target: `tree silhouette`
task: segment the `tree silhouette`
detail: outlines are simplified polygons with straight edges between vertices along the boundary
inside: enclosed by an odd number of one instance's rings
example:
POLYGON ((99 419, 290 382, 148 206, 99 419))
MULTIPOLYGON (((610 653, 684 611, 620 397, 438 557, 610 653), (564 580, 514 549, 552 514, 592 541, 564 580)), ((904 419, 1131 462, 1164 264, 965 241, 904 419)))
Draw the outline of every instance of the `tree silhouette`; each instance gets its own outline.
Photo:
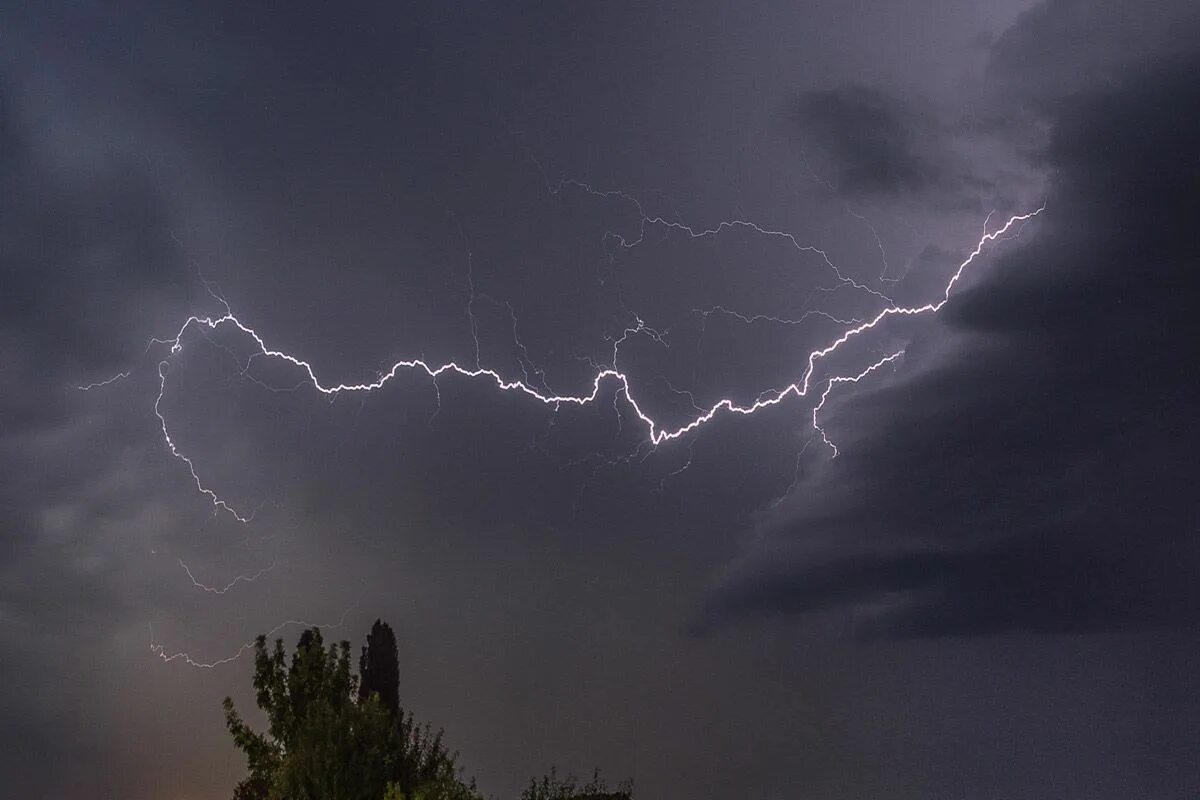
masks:
MULTIPOLYGON (((442 733, 419 723, 399 703, 398 647, 391 627, 377 619, 361 652, 358 677, 352 674, 348 641, 326 646, 318 628, 303 631, 289 664, 281 638, 269 650, 265 635, 256 638, 254 684, 257 706, 267 715, 267 731, 257 733, 242 720, 229 697, 224 700, 226 723, 236 747, 245 753, 249 774, 235 788, 233 800, 483 800, 472 782, 461 781, 456 755, 445 748, 442 733)), ((575 778, 559 779, 553 771, 548 776, 532 781, 521 800, 631 800, 628 785, 610 793, 597 771, 590 782, 580 788, 575 778)))
POLYGON ((281 639, 270 652, 262 635, 255 641, 255 685, 257 705, 267 714, 268 732, 257 733, 244 723, 229 697, 224 700, 226 723, 237 747, 246 753, 250 775, 236 787, 233 800, 378 800, 386 790, 391 742, 389 713, 375 700, 360 704, 355 701, 357 682, 351 671, 349 645, 345 642, 325 648, 319 629, 305 630, 288 667, 281 639))
POLYGON ((574 776, 559 778, 556 771, 552 767, 551 772, 539 779, 532 779, 529 785, 521 795, 521 800, 632 800, 632 785, 630 781, 625 781, 613 790, 609 789, 606 782, 601 776, 599 770, 595 770, 590 781, 582 786, 574 776))
MULTIPOLYGON (((267 715, 268 727, 265 733, 253 731, 241 718, 229 697, 224 700, 226 723, 236 746, 246 754, 249 774, 235 789, 234 800, 381 800, 387 793, 405 800, 479 800, 474 787, 459 780, 455 757, 444 748, 441 732, 433 733, 429 725, 418 725, 409 713, 384 707, 378 690, 362 693, 361 684, 351 671, 349 642, 341 642, 326 649, 319 629, 304 630, 288 666, 282 638, 269 651, 264 635, 256 639, 254 684, 257 704, 267 715)), ((390 638, 391 675, 397 675, 395 640, 389 628, 381 641, 390 638)), ((374 674, 387 674, 387 663, 382 670, 374 674)))
POLYGON ((359 687, 359 698, 361 702, 374 693, 378 695, 381 703, 392 715, 397 715, 400 709, 399 698, 399 682, 398 649, 396 639, 391 626, 377 618, 367 638, 367 643, 362 649, 359 665, 360 682, 359 687))

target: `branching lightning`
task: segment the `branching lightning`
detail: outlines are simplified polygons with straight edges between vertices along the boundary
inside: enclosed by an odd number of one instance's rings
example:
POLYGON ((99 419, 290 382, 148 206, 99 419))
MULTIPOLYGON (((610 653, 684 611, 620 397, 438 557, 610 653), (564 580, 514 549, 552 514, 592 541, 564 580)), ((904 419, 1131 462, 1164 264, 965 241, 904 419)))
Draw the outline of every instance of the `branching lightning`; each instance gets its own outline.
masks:
MULTIPOLYGON (((177 447, 162 410, 170 359, 183 348, 185 334, 194 329, 205 332, 232 328, 256 347, 249 360, 264 358, 285 362, 301 371, 303 382, 322 395, 332 398, 345 394, 369 393, 381 389, 402 371, 422 372, 434 381, 449 374, 492 382, 499 391, 516 393, 556 409, 562 406, 586 406, 595 402, 607 384, 615 387, 614 403, 622 403, 645 432, 645 440, 652 448, 687 435, 723 415, 749 416, 792 397, 802 398, 810 395, 818 363, 858 336, 879 326, 888 318, 935 314, 947 303, 955 285, 988 244, 1011 234, 1015 227, 1043 212, 1045 204, 1033 211, 1011 216, 1004 225, 989 233, 985 231, 967 257, 957 267, 937 299, 918 306, 897 306, 889 297, 841 274, 821 249, 800 244, 791 233, 768 229, 744 220, 723 221, 713 228, 697 230, 678 222, 645 215, 638 200, 623 192, 601 192, 581 182, 564 180, 547 188, 554 194, 571 185, 601 197, 621 197, 634 204, 641 215, 641 233, 634 242, 610 233, 625 249, 642 242, 649 225, 685 232, 692 238, 710 237, 733 228, 746 228, 765 236, 784 238, 800 251, 819 254, 841 282, 880 298, 886 307, 865 320, 841 320, 825 314, 838 323, 851 325, 827 345, 809 352, 801 376, 786 386, 763 392, 752 402, 744 405, 728 397, 715 401, 678 427, 669 427, 650 416, 636 394, 629 375, 618 366, 619 347, 632 335, 645 335, 668 347, 665 332, 649 327, 636 313, 619 337, 612 338, 612 360, 608 366, 597 365, 589 391, 577 395, 551 391, 542 379, 542 389, 533 385, 523 362, 521 379, 510 378, 479 363, 478 333, 471 307, 476 298, 472 278, 468 308, 475 345, 475 364, 431 363, 422 358, 398 360, 369 383, 329 383, 322 381, 311 362, 269 344, 260 332, 236 316, 220 296, 214 294, 225 308, 220 316, 189 316, 172 337, 151 342, 169 346, 168 355, 158 363, 159 391, 153 407, 169 452, 186 465, 199 492, 208 497, 214 507, 248 523, 254 515, 239 512, 203 483, 192 460, 177 447)), ((824 381, 820 399, 812 411, 812 426, 836 455, 837 450, 819 424, 818 415, 834 386, 858 381, 904 354, 901 350, 882 357, 857 374, 832 376, 824 381)), ((728 313, 750 322, 761 320, 790 322, 781 318, 741 315, 716 307, 700 314, 728 313)))
MULTIPOLYGON (((882 265, 882 269, 878 278, 881 284, 898 282, 901 278, 889 276, 890 268, 888 262, 886 250, 877 230, 867 217, 853 210, 848 203, 845 206, 847 213, 864 223, 870 232, 873 238, 880 255, 882 265)), ((985 224, 985 234, 986 232, 986 222, 985 224)))
MULTIPOLYGON (((848 286, 870 294, 890 306, 895 305, 890 297, 843 274, 829 257, 826 251, 815 246, 801 244, 794 234, 787 231, 766 228, 755 222, 741 219, 723 220, 714 227, 703 229, 695 228, 677 220, 669 220, 661 216, 651 216, 646 213, 640 200, 632 195, 620 190, 599 190, 587 183, 572 179, 563 178, 553 185, 541 170, 547 189, 553 196, 561 193, 565 188, 572 187, 598 198, 618 198, 632 204, 638 216, 639 232, 637 238, 631 240, 621 234, 610 231, 604 235, 604 242, 614 241, 623 249, 631 249, 643 243, 649 228, 658 227, 686 234, 690 239, 703 239, 716 237, 730 230, 744 229, 763 237, 781 239, 785 241, 798 252, 817 255, 834 274, 840 286, 848 286)), ((816 291, 832 291, 827 287, 816 291)))
POLYGON ((852 376, 835 376, 828 380, 818 402, 811 411, 813 428, 832 451, 834 458, 839 453, 838 448, 828 437, 823 428, 819 425, 818 418, 819 413, 823 408, 831 391, 835 385, 846 383, 857 383, 871 373, 885 365, 893 362, 904 354, 905 350, 901 349, 875 362, 859 373, 852 376))
MULTIPOLYGON (((537 365, 519 334, 518 314, 512 303, 477 290, 472 249, 456 218, 466 257, 466 312, 472 344, 472 361, 435 363, 421 357, 399 360, 379 370, 374 380, 356 383, 323 382, 313 364, 301 356, 268 343, 267 337, 238 317, 215 285, 204 280, 204 287, 221 308, 221 314, 188 316, 171 337, 152 338, 145 349, 166 348, 157 362, 158 390, 152 407, 167 451, 185 465, 198 492, 209 499, 215 512, 226 512, 241 523, 250 523, 258 512, 237 509, 203 481, 194 461, 177 444, 163 408, 170 368, 192 333, 225 350, 237 365, 236 376, 273 391, 310 389, 331 400, 343 395, 366 395, 381 389, 403 372, 423 374, 431 380, 440 413, 441 377, 452 376, 492 383, 498 391, 519 394, 552 410, 551 428, 557 423, 560 408, 590 406, 610 391, 619 429, 631 423, 643 434, 634 451, 618 457, 595 453, 571 464, 591 466, 591 477, 579 486, 580 496, 601 467, 642 463, 660 446, 687 436, 722 416, 748 416, 792 398, 816 397, 810 413, 812 433, 797 456, 792 488, 800 479, 801 458, 817 436, 836 458, 839 450, 821 425, 820 416, 836 386, 857 383, 903 357, 904 348, 896 349, 855 372, 818 376, 819 364, 859 336, 881 326, 888 318, 936 314, 949 300, 953 289, 988 244, 1019 236, 1021 224, 1039 215, 1046 207, 1009 217, 1003 225, 989 232, 990 214, 974 247, 958 265, 936 298, 921 305, 901 306, 883 292, 845 275, 821 248, 802 244, 794 234, 740 219, 722 221, 709 228, 692 227, 678 220, 647 214, 638 198, 621 191, 602 191, 577 180, 561 179, 554 184, 546 177, 546 189, 552 196, 573 188, 594 197, 623 200, 637 213, 637 237, 607 231, 601 243, 611 257, 613 244, 626 251, 643 243, 653 228, 698 239, 716 237, 728 231, 745 230, 764 237, 783 240, 798 252, 818 256, 837 282, 813 289, 794 317, 742 312, 719 304, 691 310, 700 317, 702 332, 711 316, 718 315, 748 324, 799 325, 814 317, 841 326, 841 332, 827 344, 807 352, 798 377, 790 384, 760 392, 752 401, 742 403, 730 396, 703 403, 690 391, 675 388, 665 376, 654 376, 646 385, 662 382, 670 393, 686 400, 688 417, 671 425, 652 416, 621 359, 621 347, 635 337, 645 337, 664 348, 671 348, 670 331, 650 324, 627 306, 618 289, 617 296, 624 318, 613 333, 604 337, 612 352, 606 363, 587 355, 576 356, 590 366, 593 373, 585 391, 565 392, 550 388, 545 370, 537 365), (484 301, 508 312, 519 378, 483 364, 476 304, 484 301), (809 307, 815 295, 845 288, 867 293, 883 307, 872 315, 848 318, 809 307), (249 373, 253 364, 261 358, 285 363, 298 372, 296 384, 286 389, 273 387, 249 373), (249 355, 239 355, 211 334, 224 330, 242 337, 249 347, 249 355)), ((252 639, 229 655, 206 661, 183 651, 171 652, 155 640, 151 626, 149 650, 164 663, 180 662, 206 671, 235 661, 255 646, 252 639)), ((241 584, 254 582, 277 566, 275 562, 251 574, 238 575, 221 586, 202 583, 183 560, 177 561, 195 588, 210 595, 224 595, 241 584)), ((846 207, 871 230, 883 264, 877 283, 881 288, 900 279, 891 275, 883 243, 869 220, 846 207)), ((689 440, 685 459, 658 480, 658 492, 694 464, 695 438, 689 440)), ((269 637, 290 626, 337 628, 345 622, 349 609, 335 623, 315 624, 294 618, 283 621, 264 634, 269 637)), ((82 392, 99 389, 131 377, 131 369, 102 380, 75 387, 82 392)))

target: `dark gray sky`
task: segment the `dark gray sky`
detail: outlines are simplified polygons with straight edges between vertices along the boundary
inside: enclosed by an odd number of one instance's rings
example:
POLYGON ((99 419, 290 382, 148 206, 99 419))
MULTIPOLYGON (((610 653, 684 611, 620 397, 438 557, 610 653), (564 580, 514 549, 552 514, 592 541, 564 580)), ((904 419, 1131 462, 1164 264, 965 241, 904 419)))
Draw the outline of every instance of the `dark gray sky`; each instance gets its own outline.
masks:
POLYGON ((485 790, 507 798, 544 768, 632 777, 642 798, 1194 798, 1200 791, 1197 623, 1200 600, 1194 401, 1200 162, 1200 9, 1190 2, 945 2, 339 6, 314 4, 18 3, 0 13, 0 780, 13 797, 219 799, 244 769, 222 728, 221 697, 251 706, 247 660, 227 660, 255 635, 292 620, 341 624, 329 634, 359 642, 376 616, 391 621, 401 641, 402 699, 439 726, 485 790), (260 356, 237 330, 188 328, 175 355, 150 339, 173 337, 190 315, 233 313, 276 347, 309 361, 324 384, 369 382, 400 358, 484 366, 548 392, 583 396, 627 329, 616 358, 644 412, 673 430, 725 397, 741 405, 801 378, 808 354, 885 307, 933 302, 985 232, 1045 203, 1045 211, 982 250, 939 313, 889 319, 819 363, 811 393, 746 416, 726 414, 657 449, 611 381, 589 407, 554 409, 479 379, 402 372, 378 392, 322 397, 292 365, 260 356), (253 521, 245 525, 209 501, 165 443, 155 409, 161 361, 168 361, 160 410, 203 485, 253 521), (903 348, 905 354, 853 385, 835 385, 819 417, 838 455, 813 432, 811 411, 825 386, 903 348))

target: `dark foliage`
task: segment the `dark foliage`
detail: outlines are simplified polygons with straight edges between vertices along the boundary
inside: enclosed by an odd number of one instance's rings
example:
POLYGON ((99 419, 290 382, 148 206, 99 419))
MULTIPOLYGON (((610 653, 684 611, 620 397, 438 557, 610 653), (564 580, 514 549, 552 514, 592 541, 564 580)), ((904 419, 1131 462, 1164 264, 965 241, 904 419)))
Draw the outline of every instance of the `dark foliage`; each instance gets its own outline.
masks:
POLYGON ((367 638, 367 643, 362 649, 359 665, 359 701, 364 701, 373 694, 377 695, 383 707, 395 716, 400 713, 398 651, 396 639, 390 625, 377 618, 367 638))
POLYGON ((407 800, 478 800, 477 791, 459 779, 454 756, 443 746, 441 733, 417 724, 409 713, 384 707, 376 690, 363 697, 359 682, 350 669, 350 645, 345 641, 326 648, 318 629, 304 631, 288 667, 282 639, 269 651, 265 637, 256 640, 254 684, 257 704, 267 715, 268 731, 259 734, 244 723, 228 697, 224 704, 227 725, 237 747, 245 753, 250 775, 237 785, 233 800, 379 800, 386 795, 407 800))
POLYGON ((597 769, 591 779, 581 787, 575 777, 558 778, 556 771, 552 769, 550 773, 539 779, 533 779, 521 796, 521 800, 632 800, 632 783, 627 780, 611 791, 597 769))
MULTIPOLYGON (((236 747, 245 753, 250 774, 237 785, 232 800, 483 800, 472 782, 461 780, 456 756, 445 747, 442 732, 419 722, 399 704, 398 646, 391 627, 377 619, 362 650, 358 678, 351 671, 349 642, 326 646, 318 628, 303 631, 289 665, 281 638, 269 650, 265 636, 256 639, 254 684, 257 704, 267 716, 267 732, 255 732, 241 718, 229 697, 224 700, 226 723, 236 747)), ((560 779, 554 772, 530 783, 521 800, 631 800, 628 784, 610 793, 598 772, 581 788, 574 778, 560 779)))

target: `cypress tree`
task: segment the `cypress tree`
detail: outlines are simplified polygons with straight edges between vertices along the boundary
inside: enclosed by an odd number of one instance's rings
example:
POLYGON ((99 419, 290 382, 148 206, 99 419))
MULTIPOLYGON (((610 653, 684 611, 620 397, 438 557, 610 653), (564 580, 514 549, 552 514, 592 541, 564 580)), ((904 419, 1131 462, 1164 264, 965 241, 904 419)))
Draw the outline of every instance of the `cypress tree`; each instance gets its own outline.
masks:
POLYGON ((360 676, 359 687, 359 700, 364 701, 370 697, 372 693, 378 694, 382 706, 394 716, 399 715, 399 682, 398 649, 394 633, 390 625, 377 618, 367 638, 367 643, 362 649, 359 667, 360 676))

